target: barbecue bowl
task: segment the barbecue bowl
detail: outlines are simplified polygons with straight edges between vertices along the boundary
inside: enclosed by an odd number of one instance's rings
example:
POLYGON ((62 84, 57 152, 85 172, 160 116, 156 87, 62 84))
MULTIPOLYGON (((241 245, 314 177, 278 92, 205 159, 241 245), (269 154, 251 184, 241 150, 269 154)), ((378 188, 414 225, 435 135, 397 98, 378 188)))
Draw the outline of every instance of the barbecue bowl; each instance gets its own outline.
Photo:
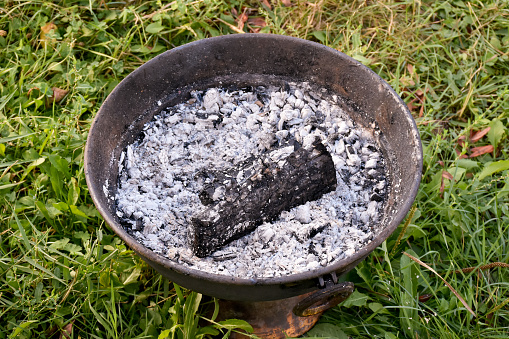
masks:
MULTIPOLYGON (((370 69, 344 54, 320 44, 296 38, 266 34, 243 34, 224 36, 200 40, 170 50, 152 59, 127 76, 110 94, 99 109, 89 133, 85 151, 85 174, 90 193, 97 208, 108 225, 121 239, 145 261, 163 276, 191 290, 223 299, 249 302, 278 300, 297 296, 319 290, 323 299, 309 303, 319 311, 338 293, 338 280, 366 257, 396 229, 412 205, 420 183, 422 167, 422 149, 417 127, 406 105, 390 86, 370 69), (190 99, 190 92, 216 86, 254 86, 271 84, 281 86, 287 82, 308 82, 340 97, 343 103, 343 109, 357 123, 363 126, 376 128, 386 162, 388 189, 384 213, 373 240, 351 256, 324 267, 302 273, 273 278, 246 279, 213 274, 186 267, 149 250, 129 235, 116 215, 115 196, 118 179, 118 160, 124 148, 138 138, 144 125, 164 108, 190 99)), ((300 313, 306 314, 306 307, 301 308, 300 313)))

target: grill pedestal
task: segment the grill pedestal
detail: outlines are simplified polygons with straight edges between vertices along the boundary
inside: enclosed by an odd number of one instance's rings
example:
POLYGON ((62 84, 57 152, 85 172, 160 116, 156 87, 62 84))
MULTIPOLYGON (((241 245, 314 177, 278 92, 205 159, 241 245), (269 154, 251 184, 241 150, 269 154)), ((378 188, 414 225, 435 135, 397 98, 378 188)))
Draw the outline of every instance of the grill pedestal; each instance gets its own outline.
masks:
MULTIPOLYGON (((250 302, 219 300, 219 309, 218 320, 235 319, 241 319, 247 321, 253 328, 254 334, 264 339, 280 339, 290 337, 297 337, 305 333, 311 329, 319 319, 322 314, 328 309, 335 306, 348 298, 354 289, 354 284, 350 282, 339 282, 327 282, 320 290, 289 298, 272 301, 266 301, 250 302)), ((236 339, 243 339, 248 337, 239 333, 234 333, 229 338, 236 339)))
MULTIPOLYGON (((290 337, 297 337, 305 333, 311 329, 319 319, 323 311, 307 317, 301 317, 294 314, 293 309, 298 303, 315 292, 312 292, 307 294, 285 299, 273 301, 249 302, 219 300, 219 311, 218 320, 235 319, 241 319, 246 321, 252 326, 254 330, 253 334, 265 339, 280 339, 290 337)), ((232 333, 230 339, 244 339, 250 337, 237 333, 232 333)))

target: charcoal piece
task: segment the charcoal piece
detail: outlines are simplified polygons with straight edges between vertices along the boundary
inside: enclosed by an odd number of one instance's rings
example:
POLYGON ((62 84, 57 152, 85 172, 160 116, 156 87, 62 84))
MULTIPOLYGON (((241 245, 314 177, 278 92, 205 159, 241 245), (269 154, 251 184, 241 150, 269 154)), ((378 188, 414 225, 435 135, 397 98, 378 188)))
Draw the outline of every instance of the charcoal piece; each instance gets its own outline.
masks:
POLYGON ((208 176, 215 178, 213 182, 205 186, 199 196, 207 206, 193 216, 189 231, 189 239, 191 248, 196 256, 203 257, 219 249, 226 244, 251 232, 260 224, 277 219, 282 211, 287 211, 296 206, 318 199, 323 195, 336 189, 337 182, 335 168, 331 156, 324 145, 317 139, 309 150, 302 147, 292 152, 287 149, 278 149, 262 156, 243 163, 236 169, 229 172, 217 172, 208 176), (286 151, 290 154, 286 157, 280 157, 286 151))
POLYGON ((308 253, 317 256, 320 254, 316 251, 315 246, 313 242, 312 241, 309 245, 308 249, 308 253))
POLYGON ((309 236, 309 238, 312 238, 319 233, 323 231, 326 227, 330 226, 330 223, 326 223, 316 228, 312 228, 310 231, 309 236))
POLYGON ((229 260, 236 258, 237 254, 235 253, 230 252, 226 253, 218 251, 218 253, 214 253, 212 256, 212 259, 219 262, 229 260))
POLYGON ((313 238, 314 237, 319 233, 323 231, 326 228, 330 226, 330 223, 326 223, 322 224, 309 224, 302 227, 296 229, 293 233, 297 240, 301 243, 303 243, 309 239, 313 238))

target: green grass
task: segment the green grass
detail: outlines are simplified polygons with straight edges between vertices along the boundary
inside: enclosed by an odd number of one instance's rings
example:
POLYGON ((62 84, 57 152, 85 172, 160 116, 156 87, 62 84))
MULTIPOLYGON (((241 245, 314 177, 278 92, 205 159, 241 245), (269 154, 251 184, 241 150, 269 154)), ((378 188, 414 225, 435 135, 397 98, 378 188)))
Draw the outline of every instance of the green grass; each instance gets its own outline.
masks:
POLYGON ((99 2, 95 1, 1 1, 0 5, 0 338, 51 338, 71 330, 74 338, 103 338, 204 337, 248 326, 237 322, 197 324, 204 307, 213 306, 198 295, 181 289, 159 276, 112 234, 96 211, 88 193, 83 170, 83 151, 91 121, 104 99, 120 80, 146 61, 170 48, 202 38, 239 32, 234 13, 246 12, 251 17, 263 18, 266 24, 262 29, 249 20, 241 30, 285 34, 324 43, 361 61, 385 79, 410 104, 421 134, 424 151, 424 173, 413 217, 345 278, 356 283, 356 294, 339 306, 327 312, 308 336, 342 338, 509 338, 509 267, 496 267, 468 272, 454 272, 469 267, 480 267, 494 262, 509 263, 509 172, 507 127, 509 118, 509 2, 500 0, 480 1, 294 1, 290 8, 274 0, 270 9, 257 1, 198 0, 173 2, 166 6, 158 1, 99 2), (475 318, 435 273, 404 255, 404 251, 428 265, 444 278, 476 314, 475 318), (490 132, 475 142, 470 137, 490 126, 490 132), (57 26, 41 37, 41 29, 51 22, 57 26), (482 146, 490 152, 476 156, 472 148, 482 146), (65 97, 59 99, 54 88, 67 91, 65 97), (475 156, 461 159, 458 153, 475 156))

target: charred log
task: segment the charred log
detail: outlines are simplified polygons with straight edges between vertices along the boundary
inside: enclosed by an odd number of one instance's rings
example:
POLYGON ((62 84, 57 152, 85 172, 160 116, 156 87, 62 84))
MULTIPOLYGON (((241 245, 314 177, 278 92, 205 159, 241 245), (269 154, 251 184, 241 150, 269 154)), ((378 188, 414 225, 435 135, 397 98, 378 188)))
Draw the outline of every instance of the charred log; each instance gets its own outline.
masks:
POLYGON ((331 156, 323 144, 318 140, 313 143, 311 149, 300 148, 296 150, 294 146, 282 147, 263 156, 243 163, 238 169, 227 172, 210 173, 208 177, 214 177, 211 183, 207 184, 198 196, 206 207, 193 217, 189 232, 190 244, 195 255, 203 257, 219 249, 230 242, 251 232, 260 224, 277 219, 282 212, 310 201, 317 200, 323 195, 336 189, 336 172, 331 156))

